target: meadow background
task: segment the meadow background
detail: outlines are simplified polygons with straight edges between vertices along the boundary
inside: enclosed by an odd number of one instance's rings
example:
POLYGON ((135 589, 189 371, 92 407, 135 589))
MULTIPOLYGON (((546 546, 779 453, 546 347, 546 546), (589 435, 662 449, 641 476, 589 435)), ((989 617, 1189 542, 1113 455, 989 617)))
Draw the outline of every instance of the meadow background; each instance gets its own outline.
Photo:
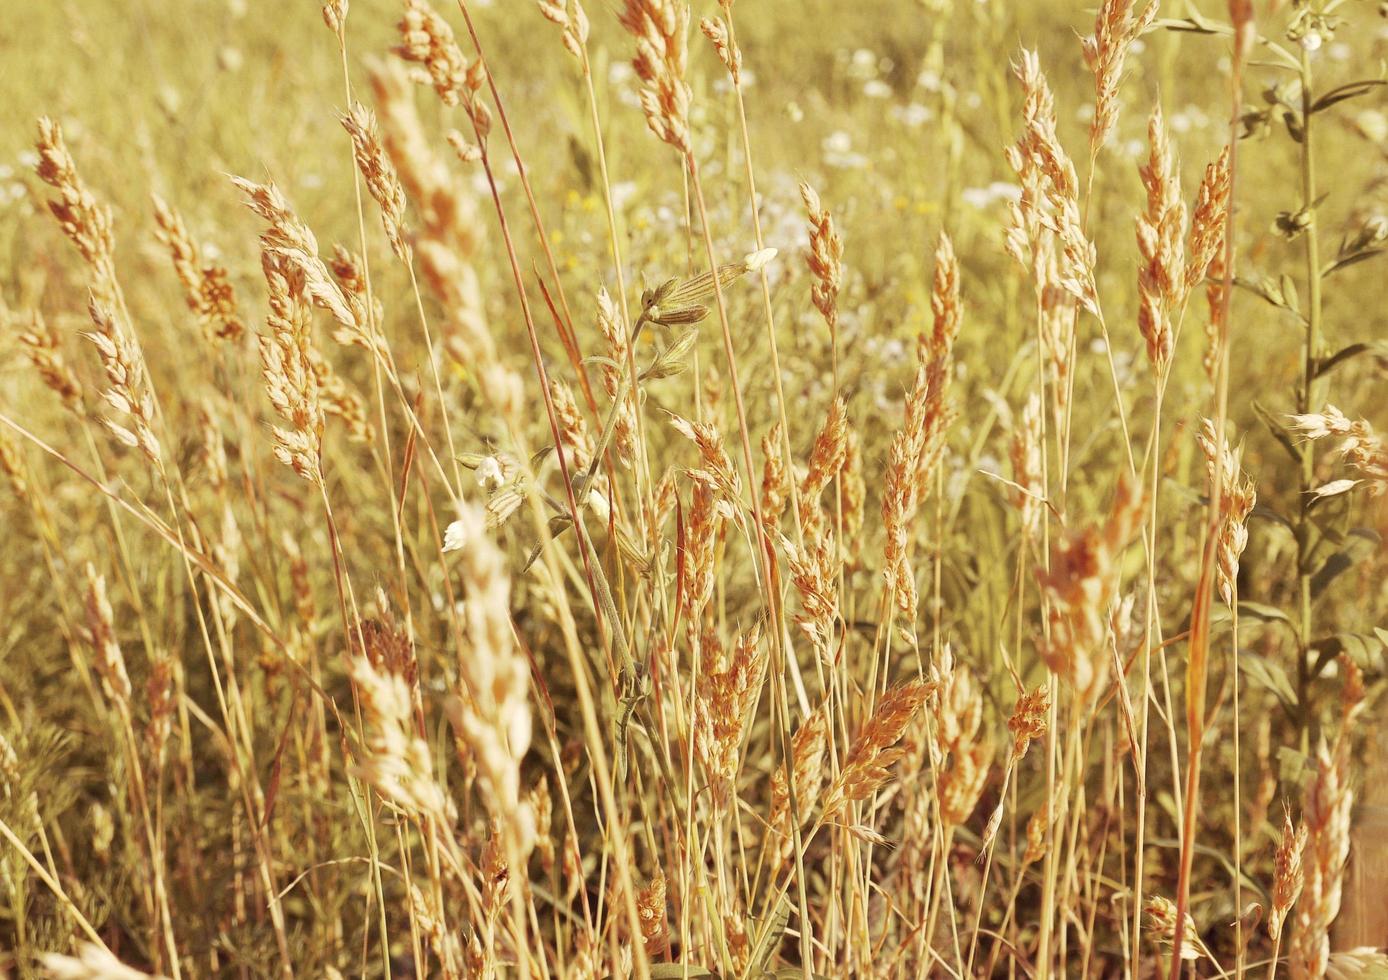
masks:
POLYGON ((1385 514, 1383 248, 1388 239, 1388 7, 1358 0, 1074 4, 988 0, 631 0, 578 7, 571 1, 307 0, 0 2, 0 506, 0 976, 382 976, 1382 976, 1388 969, 1388 726, 1384 725, 1385 514), (1218 192, 1233 133, 1232 208, 1218 192))

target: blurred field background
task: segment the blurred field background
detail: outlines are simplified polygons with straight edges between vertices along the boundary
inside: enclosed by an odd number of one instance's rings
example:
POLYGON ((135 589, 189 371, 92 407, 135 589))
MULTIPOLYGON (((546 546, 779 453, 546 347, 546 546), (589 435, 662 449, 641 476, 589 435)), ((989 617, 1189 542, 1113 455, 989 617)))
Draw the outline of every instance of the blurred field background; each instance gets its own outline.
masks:
MULTIPOLYGON (((399 0, 352 0, 340 41, 311 0, 0 0, 0 445, 11 487, 0 492, 0 976, 1243 976, 1384 976, 1388 927, 1383 493, 1388 453, 1368 428, 1324 433, 1326 405, 1384 428, 1383 244, 1388 241, 1388 8, 1360 0, 1259 1, 1246 59, 1234 52, 1240 3, 1170 0, 1125 51, 1115 127, 1088 168, 1096 85, 1079 43, 1106 18, 1138 18, 1146 4, 916 0, 695 2, 687 32, 690 148, 707 202, 707 244, 682 156, 648 130, 622 12, 684 8, 684 0, 591 4, 586 48, 609 179, 604 183, 585 81, 556 24, 528 0, 467 0, 546 231, 542 240, 489 90, 495 199, 479 161, 459 158, 444 136, 470 120, 427 85, 403 86, 399 0), (1072 428, 1053 432, 1056 368, 1038 348, 1037 281, 1006 249, 1019 178, 1004 151, 1022 136, 1021 50, 1034 51, 1054 93, 1058 137, 1074 158, 1110 350, 1094 317, 1071 311, 1072 428), (329 261, 338 242, 369 259, 358 339, 342 345, 321 295, 291 286, 295 342, 330 367, 305 384, 329 406, 319 487, 280 464, 255 334, 269 335, 261 220, 228 175, 277 186, 329 261), (1242 74, 1225 378, 1205 367, 1221 272, 1197 270, 1160 402, 1138 320, 1150 113, 1159 106, 1180 166, 1176 194, 1192 211, 1201 177, 1229 141, 1235 65, 1242 74), (619 335, 659 284, 756 254, 738 109, 744 98, 766 257, 712 290, 676 371, 644 377, 637 465, 607 460, 605 502, 576 537, 554 442, 548 408, 559 401, 569 468, 591 460, 622 370, 601 321, 600 287, 619 300, 612 241, 627 288, 619 335), (894 447, 942 307, 961 311, 935 462, 911 460, 921 496, 904 530, 920 597, 906 616, 882 574, 894 447), (133 337, 157 402, 158 461, 111 437, 88 292, 113 301, 113 334, 133 337), (449 252, 440 281, 397 262, 343 130, 350 95, 375 112, 404 187, 406 240, 449 252), (85 187, 111 212, 115 286, 75 251, 45 203, 64 192, 37 177, 39 117, 55 120, 85 187), (1223 599, 1205 536, 1225 534, 1198 435, 1204 418, 1222 418, 1257 498, 1223 599), (181 215, 197 273, 222 266, 246 335, 228 339, 188 304, 151 193, 181 215), (812 186, 843 242, 832 332, 811 291, 823 283, 800 183, 812 186), (806 512, 758 524, 768 487, 807 480, 832 460, 806 512), (741 485, 708 490, 719 456, 679 432, 672 413, 719 431, 741 485), (505 212, 543 364, 568 395, 540 385, 497 211, 505 212), (1192 723, 1191 635, 1201 590, 1210 597, 1208 666, 1192 723), (742 59, 739 93, 698 19, 732 15, 742 59), (782 434, 766 314, 772 317, 793 462, 774 475, 782 434), (1052 615, 1098 629, 1092 647, 1056 652, 1052 615), (796 578, 804 525, 819 536, 818 594, 796 578), (862 795, 834 797, 868 748, 882 756, 862 795), (589 562, 610 586, 625 640, 614 639, 589 562), (393 354, 394 389, 362 338, 379 330, 393 354), (719 501, 707 542, 690 520, 702 492, 719 501), (957 298, 939 278, 941 232, 957 257, 957 298), (65 402, 52 377, 55 350, 82 387, 65 402), (1046 687, 1028 753, 1021 699, 1046 687), (1194 731, 1204 738, 1198 798, 1186 783, 1194 731), (1024 408, 1035 391, 1048 421, 1029 445, 1024 408), (964 813, 941 793, 969 759, 964 813), (890 689, 910 702, 898 725, 877 711, 890 689), (1044 445, 1040 492, 1017 468, 1044 445), (840 395, 852 436, 825 426, 840 395), (1313 170, 1308 183, 1304 113, 1311 107, 1313 170), (731 388, 723 306, 743 406, 731 388), (799 626, 816 600, 825 634, 799 626), (614 668, 623 641, 639 669, 614 668), (1101 678, 1082 691, 1077 659, 1101 678), (1141 516, 1119 533, 1125 498, 1141 516), (701 560, 710 587, 689 597, 701 560)), ((647 328, 634 348, 641 365, 666 356, 690 324, 647 328)), ((458 6, 435 0, 469 63, 477 56, 458 6)))

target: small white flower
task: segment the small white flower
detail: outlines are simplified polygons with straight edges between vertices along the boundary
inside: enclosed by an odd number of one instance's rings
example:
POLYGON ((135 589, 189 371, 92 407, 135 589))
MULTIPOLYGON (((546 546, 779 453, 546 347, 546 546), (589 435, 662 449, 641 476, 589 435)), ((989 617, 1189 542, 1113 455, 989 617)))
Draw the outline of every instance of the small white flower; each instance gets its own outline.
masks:
POLYGON ((1317 31, 1308 31, 1301 39, 1300 43, 1304 50, 1308 52, 1313 52, 1320 49, 1324 40, 1323 36, 1317 31))
POLYGON ((486 456, 478 465, 476 471, 476 477, 478 485, 488 492, 496 491, 505 481, 505 476, 499 461, 493 456, 486 456))
POLYGON ((744 263, 750 271, 757 271, 771 262, 778 255, 778 250, 773 247, 767 247, 751 253, 745 256, 744 263))
POLYGON ((456 520, 446 527, 444 537, 443 552, 446 553, 461 550, 466 543, 467 533, 467 528, 464 521, 456 520))

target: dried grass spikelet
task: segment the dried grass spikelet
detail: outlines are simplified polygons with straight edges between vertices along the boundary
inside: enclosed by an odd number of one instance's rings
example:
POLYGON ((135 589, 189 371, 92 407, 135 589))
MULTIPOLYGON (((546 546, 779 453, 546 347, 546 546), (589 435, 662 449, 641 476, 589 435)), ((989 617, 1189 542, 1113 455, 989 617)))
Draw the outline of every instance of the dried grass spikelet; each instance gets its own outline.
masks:
POLYGON ((921 681, 908 681, 887 691, 878 702, 875 710, 854 739, 826 795, 822 820, 827 822, 849 802, 867 798, 890 779, 890 767, 901 758, 904 752, 897 744, 906 728, 934 689, 934 684, 921 681))
POLYGON ((1040 808, 1029 818, 1026 829, 1026 847, 1022 858, 1024 866, 1032 864, 1040 860, 1045 854, 1049 843, 1050 817, 1048 806, 1043 802, 1040 808))
POLYGON ((265 388, 272 406, 284 424, 273 426, 276 458, 315 486, 322 486, 321 459, 324 415, 311 340, 311 314, 304 296, 303 276, 296 270, 289 268, 266 253, 263 265, 270 299, 265 331, 257 336, 265 388))
POLYGON ((427 74, 427 79, 445 105, 454 106, 458 104, 466 84, 467 62, 455 39, 451 26, 440 16, 426 0, 405 0, 405 10, 398 25, 402 41, 394 52, 406 61, 421 66, 427 74))
POLYGON ((412 241, 422 283, 438 301, 443 313, 441 329, 449 354, 463 366, 492 363, 496 357, 494 340, 487 324, 478 278, 473 262, 484 240, 486 223, 480 220, 476 197, 468 191, 467 182, 458 179, 437 152, 420 119, 411 86, 398 63, 367 60, 368 76, 378 116, 383 145, 413 206, 416 223, 412 241))
POLYGON ((713 422, 691 421, 672 414, 670 418, 671 424, 679 433, 694 443, 699 452, 702 464, 701 470, 691 471, 691 476, 697 476, 718 490, 718 506, 723 517, 741 527, 742 517, 740 505, 741 493, 741 479, 728 453, 721 433, 713 422))
POLYGON ((332 316, 338 325, 333 338, 344 344, 355 344, 381 356, 382 342, 374 336, 369 311, 362 296, 345 291, 319 256, 317 240, 310 229, 297 215, 274 183, 258 184, 233 175, 232 182, 245 196, 245 205, 266 221, 267 226, 260 236, 263 265, 273 265, 283 275, 294 269, 302 286, 299 291, 332 316))
POLYGON ((144 361, 128 332, 118 321, 113 310, 103 304, 94 291, 89 299, 89 310, 95 329, 82 334, 96 347, 109 385, 100 393, 108 405, 123 419, 118 422, 109 417, 102 419, 104 425, 120 442, 129 447, 139 449, 152 464, 161 465, 161 446, 153 431, 155 405, 149 386, 144 361))
POLYGON ((818 193, 807 183, 801 182, 799 187, 809 223, 810 246, 806 254, 806 261, 813 279, 812 298, 814 305, 824 318, 831 333, 836 329, 838 316, 837 297, 841 287, 843 244, 830 212, 822 206, 818 193))
POLYGON ((632 65, 642 84, 640 99, 648 126, 655 135, 684 155, 692 153, 688 120, 691 92, 685 80, 687 63, 686 38, 690 14, 687 0, 626 0, 618 15, 620 23, 636 40, 636 52, 632 65))
MULTIPOLYGON (((1157 945, 1169 949, 1174 943, 1177 920, 1177 906, 1161 895, 1152 895, 1145 903, 1143 917, 1147 934, 1157 945)), ((1193 919, 1187 912, 1183 935, 1185 939, 1181 952, 1181 959, 1194 961, 1202 958, 1204 947, 1196 931, 1193 919)))
POLYGON ((537 0, 541 14, 561 28, 564 47, 575 58, 581 62, 585 61, 583 50, 589 37, 590 23, 580 0, 537 0))
MULTIPOLYGON (((492 820, 480 862, 482 908, 483 914, 489 925, 488 932, 494 928, 508 900, 513 880, 505 849, 505 835, 507 830, 499 820, 492 820)), ((487 969, 485 975, 494 975, 493 970, 487 969)))
POLYGON ((89 942, 80 945, 76 956, 54 953, 42 954, 39 958, 44 970, 44 975, 52 980, 165 980, 160 977, 129 967, 122 963, 108 949, 89 942))
POLYGON ((0 427, 0 472, 4 473, 9 480, 17 498, 27 503, 32 501, 28 470, 17 441, 8 427, 0 427))
MULTIPOLYGON (((1317 440, 1333 436, 1339 439, 1337 450, 1345 461, 1360 472, 1368 483, 1370 495, 1379 496, 1388 490, 1388 446, 1365 420, 1352 421, 1334 405, 1326 405, 1322 412, 1290 416, 1296 430, 1308 439, 1317 440)), ((1338 480, 1316 490, 1317 496, 1327 496, 1351 488, 1338 480)))
POLYGON ((1018 696, 1013 712, 1008 721, 1007 726, 1012 736, 1009 752, 1009 764, 1014 764, 1026 755, 1030 743, 1043 737, 1048 729, 1048 716, 1051 703, 1051 693, 1048 685, 1043 683, 1032 690, 1018 696))
POLYGON ((435 775, 429 745, 418 735, 411 686, 403 675, 373 665, 367 657, 357 656, 351 662, 349 672, 361 702, 366 736, 361 758, 351 765, 352 773, 375 788, 384 798, 409 815, 432 819, 447 827, 453 822, 454 808, 435 775))
POLYGON ((637 420, 630 385, 624 382, 622 366, 628 363, 629 345, 621 312, 604 287, 600 288, 597 295, 597 324, 605 345, 607 362, 602 365, 602 385, 609 397, 620 402, 613 432, 612 443, 619 462, 628 469, 634 464, 636 453, 637 420))
POLYGON ((75 373, 67 363, 58 338, 46 324, 38 311, 32 311, 29 316, 27 328, 20 331, 17 338, 27 358, 46 387, 56 395, 70 411, 79 411, 82 401, 82 387, 75 373))
POLYGON ((156 223, 155 237, 168 251, 176 274, 184 290, 187 306, 196 316, 210 338, 234 343, 244 335, 245 326, 240 316, 236 296, 226 268, 206 258, 203 250, 189 233, 180 215, 157 194, 151 194, 156 223))
POLYGON ((1041 654, 1048 667, 1075 691, 1082 701, 1089 702, 1102 687, 1111 658, 1104 654, 1110 609, 1115 600, 1119 581, 1119 559, 1139 526, 1145 498, 1135 481, 1125 478, 1119 482, 1116 500, 1108 518, 1103 523, 1073 530, 1053 543, 1049 571, 1038 569, 1037 580, 1050 599, 1049 612, 1050 638, 1042 643, 1041 654))
POLYGON ((717 542, 724 522, 715 485, 698 470, 691 474, 691 496, 684 529, 684 540, 681 546, 684 576, 678 597, 679 613, 691 630, 695 629, 698 618, 712 594, 715 581, 715 558, 717 542))
POLYGON ((1322 737, 1318 746, 1313 771, 1303 791, 1302 806, 1306 835, 1302 856, 1304 887, 1294 913, 1294 926, 1288 950, 1290 973, 1295 980, 1325 976, 1330 958, 1330 931, 1340 911, 1346 861, 1349 853, 1354 794, 1350 786, 1351 734, 1363 709, 1363 675, 1348 657, 1342 655, 1339 662, 1345 678, 1341 717, 1333 744, 1322 737))
POLYGON ((762 647, 760 625, 755 626, 738 634, 731 656, 727 654, 720 643, 710 637, 702 645, 703 661, 699 675, 693 722, 696 751, 707 776, 714 806, 725 809, 733 799, 744 737, 752 711, 760 696, 768 658, 762 647))
POLYGON ((1268 921, 1268 934, 1275 939, 1281 932, 1289 912, 1301 895, 1305 878, 1302 862, 1308 831, 1304 823, 1294 829, 1289 808, 1285 810, 1282 833, 1275 851, 1273 883, 1268 921))
POLYGON ((1041 444, 1041 409, 1039 394, 1032 391, 1022 411, 1020 424, 1014 424, 1009 449, 1014 488, 1009 488, 1009 497, 1019 512, 1022 533, 1027 543, 1035 539, 1041 527, 1045 505, 1042 449, 1041 444))
POLYGON ((642 940, 649 956, 656 957, 663 955, 670 944, 666 917, 666 879, 663 871, 657 867, 648 884, 637 893, 636 904, 642 940))
POLYGON ((1364 946, 1335 952, 1330 955, 1325 976, 1329 980, 1377 980, 1388 975, 1388 954, 1372 946, 1364 946))
POLYGON ((842 558, 831 528, 823 520, 806 523, 802 545, 798 547, 783 535, 781 541, 791 573, 791 580, 801 600, 801 610, 795 617, 796 623, 810 640, 821 657, 829 660, 839 612, 838 581, 842 558))
POLYGON ((145 688, 148 716, 143 733, 146 755, 155 769, 163 766, 167 744, 172 732, 172 723, 176 706, 175 667, 172 657, 166 654, 151 657, 150 666, 145 688))
POLYGON ((426 891, 411 882, 409 888, 409 910, 413 924, 418 928, 428 946, 438 958, 443 969, 443 976, 449 980, 462 975, 457 965, 463 961, 463 950, 459 934, 448 926, 447 917, 432 889, 426 891))
POLYGON ((1226 146, 1215 161, 1207 166, 1196 196, 1196 202, 1192 213, 1186 251, 1186 266, 1184 276, 1184 289, 1187 294, 1204 280, 1216 260, 1221 262, 1225 244, 1224 239, 1232 193, 1231 150, 1226 146))
POLYGON ((412 260, 411 248, 408 243, 405 216, 406 201, 404 189, 389 158, 383 148, 377 129, 374 112, 359 102, 353 102, 349 112, 341 116, 342 125, 351 138, 355 161, 369 192, 380 208, 387 238, 393 252, 400 261, 408 265, 412 260))
POLYGON ((1216 440, 1214 421, 1204 418, 1197 439, 1205 456, 1212 494, 1216 468, 1220 466, 1222 487, 1217 550, 1217 584, 1222 600, 1232 608, 1235 600, 1240 559, 1248 541, 1247 520, 1256 503, 1256 489, 1253 481, 1241 469, 1241 451, 1230 448, 1226 439, 1216 440))
POLYGON ((930 703, 934 722, 932 753, 938 773, 939 815, 944 824, 953 828, 965 822, 976 806, 986 782, 993 753, 992 739, 980 734, 983 712, 982 693, 971 672, 957 665, 951 650, 946 646, 937 667, 932 668, 932 679, 937 686, 930 703))
POLYGON ((553 870, 556 864, 556 853, 552 828, 553 812, 553 803, 547 779, 542 775, 531 788, 527 795, 527 801, 534 815, 536 831, 534 851, 543 870, 548 874, 553 870))
POLYGON ((595 446, 585 418, 580 410, 571 387, 562 378, 552 378, 550 384, 551 395, 562 441, 572 470, 586 468, 593 459, 595 446))
POLYGON ((734 86, 739 86, 741 82, 742 53, 732 38, 726 22, 723 18, 715 16, 701 19, 700 24, 701 31, 713 45, 718 56, 728 70, 734 86))
POLYGON ((784 455, 782 429, 778 421, 762 438, 763 468, 760 493, 760 507, 767 529, 778 528, 787 501, 791 477, 784 455))
POLYGON ((833 401, 824 424, 817 435, 808 460, 807 471, 800 484, 799 493, 801 523, 807 528, 819 522, 818 498, 842 468, 846 454, 848 423, 846 405, 842 396, 837 396, 833 401))
POLYGON ((323 0, 321 11, 325 25, 336 34, 340 41, 344 38, 345 26, 349 8, 349 0, 323 0))
POLYGON ((59 195, 46 203, 64 233, 76 247, 88 267, 90 288, 95 296, 105 305, 116 306, 118 291, 114 277, 112 215, 109 205, 99 201, 77 172, 76 165, 65 143, 60 126, 47 116, 38 119, 38 138, 35 145, 39 160, 35 168, 38 177, 57 191, 59 195))
POLYGON ((1138 328, 1146 343, 1149 362, 1159 377, 1166 372, 1172 356, 1174 343, 1173 312, 1184 300, 1186 267, 1184 252, 1185 208, 1180 196, 1179 173, 1160 108, 1155 106, 1149 119, 1148 131, 1150 148, 1148 162, 1139 170, 1147 195, 1146 210, 1136 218, 1136 236, 1140 255, 1138 328))
POLYGON ((86 585, 85 600, 87 627, 87 640, 93 650, 95 668, 106 696, 124 713, 128 712, 132 689, 123 654, 115 634, 114 615, 107 595, 105 580, 89 561, 84 565, 86 585))
POLYGON ((790 805, 790 788, 783 767, 774 768, 771 777, 769 830, 768 845, 771 855, 771 867, 776 868, 788 857, 793 840, 792 821, 801 827, 810 816, 825 778, 828 737, 828 718, 826 706, 821 705, 802 722, 791 741, 791 770, 796 806, 793 816, 790 805))
POLYGON ((520 765, 530 745, 532 717, 529 701, 529 668, 515 641, 510 613, 511 587, 505 557, 486 531, 483 511, 465 503, 450 530, 464 538, 457 567, 466 597, 462 616, 467 647, 457 652, 461 691, 447 703, 448 715, 456 731, 475 753, 480 782, 493 817, 503 822, 520 855, 528 855, 535 839, 534 813, 521 797, 520 765))
POLYGON ((910 562, 909 529, 921 500, 928 491, 943 451, 945 435, 956 414, 946 396, 952 369, 952 348, 959 326, 958 278, 957 265, 949 238, 942 233, 937 251, 932 306, 935 315, 933 332, 918 342, 917 368, 913 385, 906 398, 904 423, 892 440, 882 501, 883 525, 886 533, 883 574, 888 594, 895 600, 898 610, 908 617, 908 624, 915 624, 917 590, 910 562))
POLYGON ((1095 77, 1096 105, 1090 129, 1090 153, 1095 155, 1111 133, 1117 121, 1119 106, 1118 92, 1122 79, 1125 61, 1134 41, 1151 26, 1160 6, 1158 0, 1151 0, 1140 14, 1134 15, 1135 0, 1104 0, 1096 15, 1094 34, 1081 40, 1086 64, 1095 77))
POLYGON ((1007 149, 1008 160, 1018 176, 1022 191, 1020 199, 1012 205, 1007 250, 1031 271, 1038 289, 1052 280, 1073 296, 1081 306, 1098 316, 1099 310, 1094 274, 1096 251, 1083 229, 1078 200, 1078 183, 1073 162, 1059 140, 1054 99, 1035 53, 1024 49, 1013 69, 1022 86, 1024 132, 1015 145, 1007 149), (1053 257, 1059 261, 1053 272, 1047 269, 1053 257))

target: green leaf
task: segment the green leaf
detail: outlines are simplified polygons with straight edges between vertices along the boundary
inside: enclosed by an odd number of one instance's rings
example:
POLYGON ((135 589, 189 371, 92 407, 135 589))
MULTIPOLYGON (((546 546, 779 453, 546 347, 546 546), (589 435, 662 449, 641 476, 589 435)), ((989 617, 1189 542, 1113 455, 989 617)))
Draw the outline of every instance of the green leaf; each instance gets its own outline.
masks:
POLYGON ((1246 653, 1240 660, 1240 664, 1245 674, 1260 685, 1273 693, 1289 707, 1294 706, 1298 699, 1286 673, 1280 666, 1257 655, 1246 653))
POLYGON ((788 924, 791 912, 791 904, 783 895, 776 908, 772 913, 764 929, 759 930, 761 938, 757 946, 751 953, 747 977, 756 977, 766 972, 765 967, 778 947, 788 924))
POLYGON ((1317 359, 1314 375, 1318 379, 1343 363, 1363 354, 1369 354, 1375 357, 1388 359, 1388 341, 1382 340, 1375 340, 1352 344, 1327 357, 1317 359))
POLYGON ((1324 267, 1321 272, 1322 279, 1333 273, 1371 258, 1383 253, 1386 249, 1380 248, 1368 248, 1355 251, 1338 257, 1324 267))
POLYGON ((1388 634, 1388 631, 1376 630, 1374 634, 1352 633, 1339 633, 1315 640, 1311 646, 1317 651, 1318 655, 1313 673, 1318 674, 1334 659, 1343 654, 1347 655, 1354 663, 1362 668, 1378 669, 1385 649, 1385 640, 1383 634, 1388 634))
POLYGON ((1251 404, 1255 412, 1273 436, 1286 450, 1291 458, 1299 464, 1301 459, 1300 452, 1286 428, 1273 413, 1268 410, 1259 401, 1255 400, 1251 404))
POLYGON ((1343 546, 1329 556, 1311 578, 1311 585, 1312 596, 1319 597, 1338 576, 1360 562, 1381 552, 1382 540, 1377 532, 1368 528, 1359 527, 1351 530, 1345 536, 1343 546))
POLYGON ((1240 616, 1244 618, 1250 618, 1263 622, 1270 622, 1279 621, 1291 625, 1291 619, 1285 612, 1273 606, 1246 600, 1241 600, 1238 604, 1240 616))
POLYGON ((1279 747, 1277 754, 1279 766, 1279 781, 1296 785, 1300 785, 1311 766, 1308 757, 1295 749, 1287 746, 1279 747))
POLYGON ((1336 104, 1367 94, 1375 88, 1388 84, 1385 79, 1367 79, 1345 84, 1335 88, 1323 95, 1312 104, 1310 110, 1312 114, 1322 111, 1336 104))

